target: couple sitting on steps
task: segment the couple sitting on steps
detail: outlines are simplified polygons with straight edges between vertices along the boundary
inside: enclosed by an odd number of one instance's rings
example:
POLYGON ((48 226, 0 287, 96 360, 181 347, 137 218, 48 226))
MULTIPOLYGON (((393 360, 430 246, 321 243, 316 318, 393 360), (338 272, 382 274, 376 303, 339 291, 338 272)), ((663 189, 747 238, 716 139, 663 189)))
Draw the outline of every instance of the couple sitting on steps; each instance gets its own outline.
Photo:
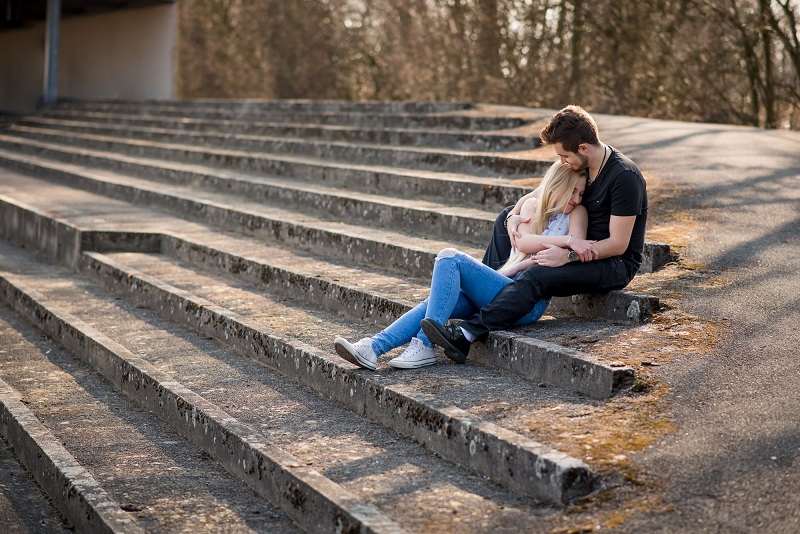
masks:
POLYGON ((625 287, 635 275, 641 263, 648 206, 645 181, 636 165, 621 153, 600 141, 596 124, 590 115, 579 106, 568 106, 554 115, 540 134, 542 141, 552 145, 560 159, 550 167, 539 187, 502 212, 496 221, 493 235, 482 263, 455 249, 443 249, 435 260, 429 297, 378 334, 353 343, 341 337, 335 340, 336 351, 344 360, 373 371, 381 354, 407 343, 411 343, 401 355, 389 361, 391 367, 410 369, 436 364, 434 345, 442 346, 447 357, 458 363, 465 363, 472 342, 486 337, 490 331, 536 322, 543 315, 551 297, 608 291, 625 287), (458 325, 447 323, 448 319, 465 319, 458 325))

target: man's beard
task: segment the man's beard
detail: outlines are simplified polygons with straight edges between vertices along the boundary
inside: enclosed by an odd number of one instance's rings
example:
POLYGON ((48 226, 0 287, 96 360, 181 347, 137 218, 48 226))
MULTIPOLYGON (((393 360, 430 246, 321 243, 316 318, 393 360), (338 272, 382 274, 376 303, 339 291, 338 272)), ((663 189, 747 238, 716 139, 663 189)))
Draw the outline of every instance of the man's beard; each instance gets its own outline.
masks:
POLYGON ((576 168, 572 168, 574 169, 572 170, 579 171, 585 170, 589 168, 589 157, 584 155, 578 154, 576 154, 580 160, 581 161, 580 165, 576 168))

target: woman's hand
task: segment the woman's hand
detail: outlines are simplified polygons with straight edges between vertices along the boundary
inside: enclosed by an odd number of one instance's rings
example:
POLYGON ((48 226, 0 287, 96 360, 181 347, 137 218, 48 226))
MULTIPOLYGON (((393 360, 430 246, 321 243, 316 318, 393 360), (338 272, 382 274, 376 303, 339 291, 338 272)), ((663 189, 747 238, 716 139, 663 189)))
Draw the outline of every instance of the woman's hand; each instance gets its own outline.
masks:
POLYGON ((535 256, 531 256, 508 268, 504 267, 498 270, 498 273, 509 278, 513 278, 517 274, 536 264, 535 256))
POLYGON ((523 236, 517 231, 519 224, 524 223, 530 222, 531 218, 529 217, 524 217, 520 215, 511 215, 506 222, 506 227, 511 243, 512 248, 517 249, 516 239, 523 236))
POLYGON ((547 267, 559 267, 564 265, 569 262, 568 258, 569 250, 553 244, 544 244, 545 249, 537 253, 534 260, 535 264, 547 267))

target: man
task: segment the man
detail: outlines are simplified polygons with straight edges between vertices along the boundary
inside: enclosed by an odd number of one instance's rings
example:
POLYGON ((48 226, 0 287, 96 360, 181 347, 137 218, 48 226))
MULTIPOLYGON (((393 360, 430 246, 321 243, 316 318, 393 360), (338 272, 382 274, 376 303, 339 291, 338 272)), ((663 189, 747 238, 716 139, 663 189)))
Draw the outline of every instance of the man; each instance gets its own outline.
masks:
MULTIPOLYGON (((426 318, 420 324, 427 337, 435 344, 443 347, 447 356, 457 363, 465 363, 472 342, 486 337, 490 331, 508 328, 532 309, 536 302, 543 298, 588 293, 604 292, 625 287, 635 275, 641 263, 648 206, 645 181, 636 165, 621 153, 600 141, 596 124, 590 115, 579 106, 568 106, 554 115, 540 134, 542 141, 552 145, 562 162, 571 165, 574 170, 586 170, 588 180, 582 203, 587 208, 589 220, 587 239, 570 239, 569 248, 551 246, 527 260, 530 265, 514 282, 505 286, 491 302, 459 326, 440 324, 426 318)), ((506 253, 496 234, 483 262, 506 253)), ((512 210, 506 220, 513 245, 514 230, 521 220, 512 210)))

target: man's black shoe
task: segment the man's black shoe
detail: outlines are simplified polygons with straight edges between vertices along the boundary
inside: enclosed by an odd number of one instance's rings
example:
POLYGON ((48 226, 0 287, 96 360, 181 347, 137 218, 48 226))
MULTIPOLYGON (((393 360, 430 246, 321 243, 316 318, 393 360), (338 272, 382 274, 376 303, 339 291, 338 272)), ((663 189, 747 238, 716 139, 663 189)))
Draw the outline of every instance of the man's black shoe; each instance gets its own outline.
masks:
POLYGON ((464 364, 470 349, 471 344, 464 335, 460 327, 449 324, 444 326, 432 319, 426 318, 421 321, 422 330, 431 342, 444 348, 445 355, 450 359, 459 364, 464 364))

